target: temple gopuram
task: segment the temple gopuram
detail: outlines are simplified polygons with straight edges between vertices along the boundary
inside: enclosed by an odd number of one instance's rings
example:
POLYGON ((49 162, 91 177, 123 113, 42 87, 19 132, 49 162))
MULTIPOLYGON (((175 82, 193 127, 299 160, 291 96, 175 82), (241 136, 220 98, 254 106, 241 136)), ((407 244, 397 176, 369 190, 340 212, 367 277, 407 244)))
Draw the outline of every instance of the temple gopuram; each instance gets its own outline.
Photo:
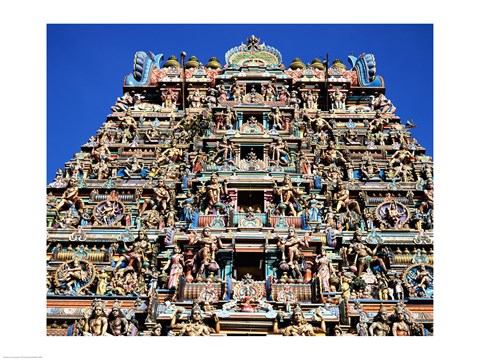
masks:
POLYGON ((139 50, 134 56, 133 73, 127 75, 105 121, 47 186, 46 301, 46 333, 50 336, 262 336, 433 336, 434 261, 433 242, 433 161, 412 135, 414 124, 401 121, 391 100, 387 98, 384 79, 376 74, 377 66, 374 54, 348 55, 349 68, 339 58, 331 62, 314 59, 306 64, 297 57, 286 67, 279 51, 252 36, 226 52, 224 66, 214 56, 204 65, 194 56, 167 57, 139 50))

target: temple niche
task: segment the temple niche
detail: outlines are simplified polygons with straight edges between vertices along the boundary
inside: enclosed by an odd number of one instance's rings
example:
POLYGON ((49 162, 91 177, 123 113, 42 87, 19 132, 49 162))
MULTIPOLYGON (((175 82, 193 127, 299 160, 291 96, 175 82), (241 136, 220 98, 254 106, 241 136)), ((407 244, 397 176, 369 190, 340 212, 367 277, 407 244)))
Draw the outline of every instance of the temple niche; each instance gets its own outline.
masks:
POLYGON ((331 63, 313 58, 308 64, 297 58, 285 66, 280 52, 253 35, 243 44, 226 51, 224 65, 216 56, 206 60, 204 65, 194 56, 167 57, 139 51, 134 56, 135 72, 127 75, 105 121, 47 186, 47 334, 54 336, 220 336, 239 335, 294 336, 418 336, 433 335, 434 262, 433 251, 433 162, 411 133, 412 126, 403 124, 386 92, 384 79, 376 74, 376 62, 373 54, 349 55, 350 68, 337 58, 331 63))

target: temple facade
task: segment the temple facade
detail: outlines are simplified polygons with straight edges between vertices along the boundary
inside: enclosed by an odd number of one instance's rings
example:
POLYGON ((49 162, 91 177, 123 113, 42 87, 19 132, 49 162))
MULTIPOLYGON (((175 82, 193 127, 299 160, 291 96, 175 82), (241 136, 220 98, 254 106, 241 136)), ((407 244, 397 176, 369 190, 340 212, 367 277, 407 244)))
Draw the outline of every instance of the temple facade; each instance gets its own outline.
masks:
POLYGON ((226 52, 224 65, 214 56, 203 66, 195 56, 177 58, 139 51, 134 55, 134 72, 125 77, 122 91, 101 127, 65 165, 47 187, 47 287, 46 331, 48 336, 229 336, 233 335, 296 336, 433 336, 434 261, 433 250, 433 162, 412 134, 414 123, 403 123, 395 113, 394 99, 387 99, 384 79, 376 74, 375 55, 348 56, 349 68, 341 60, 304 62, 297 57, 286 67, 280 51, 252 36, 226 52))

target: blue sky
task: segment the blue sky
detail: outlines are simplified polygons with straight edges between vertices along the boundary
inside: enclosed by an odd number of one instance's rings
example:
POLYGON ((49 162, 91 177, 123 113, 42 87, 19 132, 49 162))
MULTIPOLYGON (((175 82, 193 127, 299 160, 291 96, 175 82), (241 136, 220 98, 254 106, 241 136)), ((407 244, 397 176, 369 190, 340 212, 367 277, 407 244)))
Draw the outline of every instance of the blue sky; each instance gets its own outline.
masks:
POLYGON ((397 108, 396 114, 405 122, 412 118, 417 126, 411 133, 427 151, 427 155, 433 156, 433 24, 360 24, 356 25, 283 24, 168 24, 162 25, 136 24, 47 24, 47 184, 53 180, 56 170, 72 158, 103 123, 117 97, 121 96, 124 77, 132 72, 134 56, 137 51, 151 51, 155 54, 162 53, 167 58, 171 55, 179 56, 182 51, 187 52, 187 60, 194 54, 204 65, 214 55, 225 65, 225 53, 231 48, 246 42, 246 38, 253 34, 266 44, 279 50, 287 68, 295 57, 300 57, 305 64, 316 58, 325 58, 328 52, 330 62, 338 58, 349 68, 348 55, 352 54, 357 56, 364 52, 374 54, 377 62, 377 75, 384 77, 387 96, 397 108))

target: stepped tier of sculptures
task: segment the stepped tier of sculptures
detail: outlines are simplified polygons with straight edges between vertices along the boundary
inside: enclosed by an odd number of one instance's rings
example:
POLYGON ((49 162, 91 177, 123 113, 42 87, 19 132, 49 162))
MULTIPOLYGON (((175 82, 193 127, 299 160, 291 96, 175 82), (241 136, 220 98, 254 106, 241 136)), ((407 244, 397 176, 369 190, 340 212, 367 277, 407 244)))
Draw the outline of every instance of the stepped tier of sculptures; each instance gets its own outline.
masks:
POLYGON ((433 336, 434 259, 433 252, 433 162, 410 132, 415 126, 411 120, 403 124, 387 96, 383 78, 377 75, 374 55, 349 56, 350 69, 340 60, 328 61, 315 59, 306 64, 297 58, 285 67, 280 52, 254 36, 226 53, 224 66, 213 56, 204 66, 196 57, 156 55, 150 52, 136 52, 133 73, 125 77, 122 96, 117 98, 101 127, 57 173, 47 188, 47 334, 78 336, 286 335, 293 336, 433 336))

